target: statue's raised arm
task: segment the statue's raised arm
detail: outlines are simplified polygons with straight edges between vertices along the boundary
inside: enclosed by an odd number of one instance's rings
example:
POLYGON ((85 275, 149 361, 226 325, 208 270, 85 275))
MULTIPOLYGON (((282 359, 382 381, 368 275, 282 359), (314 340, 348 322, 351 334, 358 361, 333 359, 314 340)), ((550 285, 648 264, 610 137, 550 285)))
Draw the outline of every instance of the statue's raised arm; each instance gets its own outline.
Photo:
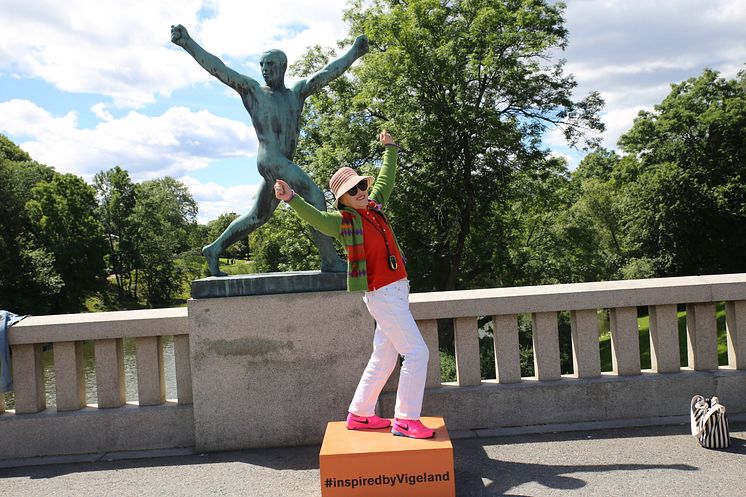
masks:
POLYGON ((369 43, 366 35, 360 35, 355 40, 352 46, 344 55, 328 64, 318 72, 303 80, 298 83, 302 100, 315 93, 320 89, 327 85, 329 82, 343 74, 355 61, 369 51, 369 43))
POLYGON ((185 27, 179 24, 171 27, 171 41, 185 50, 206 70, 212 75, 231 88, 242 94, 248 92, 254 93, 260 86, 258 82, 251 78, 239 73, 225 65, 219 58, 205 50, 191 38, 185 27))

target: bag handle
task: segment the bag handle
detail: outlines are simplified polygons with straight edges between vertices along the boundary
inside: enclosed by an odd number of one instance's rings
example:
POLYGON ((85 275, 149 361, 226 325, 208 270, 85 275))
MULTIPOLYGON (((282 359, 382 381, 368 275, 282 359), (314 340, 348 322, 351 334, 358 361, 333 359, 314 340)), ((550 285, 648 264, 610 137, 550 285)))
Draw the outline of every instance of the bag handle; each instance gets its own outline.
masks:
MULTIPOLYGON (((721 405, 717 397, 713 397, 711 400, 711 406, 700 421, 698 426, 696 422, 695 424, 694 416, 691 416, 691 423, 692 435, 695 437, 699 437, 703 430, 703 428, 707 423, 710 417, 716 413, 720 411, 725 412, 725 406, 721 405)), ((698 397, 705 401, 701 396, 696 396, 692 400, 692 410, 695 405, 695 398, 698 397)))
POLYGON ((695 413, 695 407, 700 403, 705 403, 704 397, 700 395, 694 395, 691 400, 690 407, 690 412, 691 432, 694 437, 698 436, 700 432, 699 428, 695 420, 694 411, 695 413))

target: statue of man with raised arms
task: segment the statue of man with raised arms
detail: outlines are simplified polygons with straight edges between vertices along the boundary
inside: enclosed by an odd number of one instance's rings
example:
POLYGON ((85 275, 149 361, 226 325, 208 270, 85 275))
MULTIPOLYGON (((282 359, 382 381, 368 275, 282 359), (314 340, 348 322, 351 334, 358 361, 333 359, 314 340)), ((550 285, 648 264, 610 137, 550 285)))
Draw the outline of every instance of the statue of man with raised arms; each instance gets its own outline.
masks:
MULTIPOLYGON (((262 86, 256 81, 229 68, 217 57, 206 51, 193 40, 181 24, 171 27, 171 41, 185 50, 209 73, 237 92, 250 116, 258 138, 257 166, 262 179, 254 204, 250 211, 233 221, 217 239, 202 249, 212 276, 226 276, 219 268, 219 256, 223 250, 249 234, 268 221, 279 203, 272 190, 276 179, 282 178, 307 201, 320 210, 326 210, 324 194, 301 168, 292 162, 298 141, 301 115, 305 99, 345 72, 354 62, 368 51, 368 39, 364 36, 357 37, 349 51, 311 76, 297 81, 290 89, 285 86, 284 79, 287 66, 287 57, 281 50, 270 50, 262 54, 260 61, 261 71, 266 84, 262 86)), ((312 235, 321 257, 321 272, 344 272, 348 266, 337 256, 331 239, 312 229, 312 235)))

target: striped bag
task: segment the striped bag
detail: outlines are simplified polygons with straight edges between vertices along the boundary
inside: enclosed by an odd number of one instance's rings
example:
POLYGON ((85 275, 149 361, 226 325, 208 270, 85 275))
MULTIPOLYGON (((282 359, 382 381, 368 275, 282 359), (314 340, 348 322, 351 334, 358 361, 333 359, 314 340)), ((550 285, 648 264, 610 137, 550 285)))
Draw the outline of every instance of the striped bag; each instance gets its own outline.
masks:
POLYGON ((714 397, 707 399, 699 395, 695 395, 691 401, 691 428, 692 434, 697 440, 702 447, 713 449, 720 449, 729 447, 731 443, 725 406, 721 405, 718 398, 714 397))

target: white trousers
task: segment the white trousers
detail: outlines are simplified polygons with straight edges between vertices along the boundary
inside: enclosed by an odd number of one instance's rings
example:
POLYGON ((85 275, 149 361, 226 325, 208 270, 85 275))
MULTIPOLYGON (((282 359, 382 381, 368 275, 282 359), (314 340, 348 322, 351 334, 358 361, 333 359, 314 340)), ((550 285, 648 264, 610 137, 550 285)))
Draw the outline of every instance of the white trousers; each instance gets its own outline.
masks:
POLYGON ((374 348, 366 368, 361 378, 348 411, 361 416, 372 416, 375 412, 375 406, 381 391, 396 365, 400 354, 404 359, 400 372, 395 409, 396 418, 416 420, 420 418, 429 356, 428 349, 412 316, 409 307, 409 281, 403 279, 371 292, 366 292, 363 299, 376 323, 374 338, 374 348))

